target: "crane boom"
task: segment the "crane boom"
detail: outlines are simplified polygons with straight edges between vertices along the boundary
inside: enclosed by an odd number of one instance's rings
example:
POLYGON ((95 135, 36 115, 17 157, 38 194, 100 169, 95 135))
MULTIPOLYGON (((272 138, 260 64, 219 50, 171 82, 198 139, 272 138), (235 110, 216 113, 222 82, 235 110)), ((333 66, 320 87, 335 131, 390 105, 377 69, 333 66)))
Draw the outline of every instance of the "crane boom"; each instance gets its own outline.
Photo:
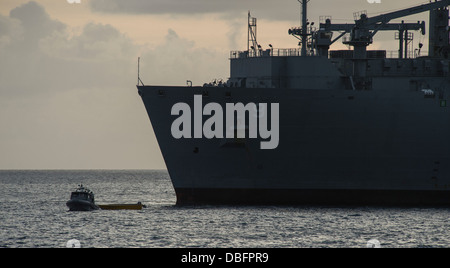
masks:
POLYGON ((379 15, 374 17, 368 18, 366 18, 365 22, 363 17, 359 21, 363 20, 365 25, 369 25, 379 23, 388 23, 390 20, 408 16, 417 14, 436 9, 448 6, 450 5, 450 0, 442 0, 440 1, 434 2, 401 10, 379 15))
MULTIPOLYGON (((430 50, 429 56, 441 56, 448 58, 450 49, 448 23, 449 11, 447 7, 450 5, 450 0, 441 0, 401 10, 379 15, 369 18, 366 13, 361 14, 359 19, 355 20, 355 26, 351 32, 351 40, 344 43, 354 47, 353 55, 354 57, 354 70, 353 77, 361 83, 365 83, 367 67, 367 47, 372 44, 374 35, 392 20, 429 11, 430 13, 430 34, 429 38, 430 50), (439 17, 444 17, 446 19, 439 22, 439 17), (439 16, 435 15, 439 13, 439 16)), ((400 35, 400 42, 399 56, 401 57, 402 50, 401 45, 403 41, 400 35)))
MULTIPOLYGON (((367 12, 362 12, 356 16, 354 24, 332 24, 330 19, 327 19, 326 23, 320 23, 320 30, 309 33, 304 24, 301 28, 290 28, 289 33, 302 41, 302 51, 308 46, 316 49, 319 55, 327 56, 329 47, 346 33, 350 33, 350 39, 343 42, 343 43, 354 47, 354 59, 361 61, 367 58, 367 47, 373 43, 373 37, 380 31, 384 31, 395 30, 399 32, 398 36, 399 44, 399 57, 402 58, 403 44, 405 45, 405 59, 407 56, 408 44, 412 37, 408 31, 413 30, 421 30, 422 34, 425 35, 425 22, 411 23, 388 23, 392 20, 429 11, 430 12, 429 39, 429 56, 433 57, 437 56, 450 57, 449 29, 449 22, 448 24, 450 0, 436 0, 432 2, 372 17, 368 17, 367 12), (333 31, 341 31, 340 35, 332 41, 333 31), (310 36, 310 40, 305 46, 305 41, 310 36)), ((297 0, 303 4, 304 10, 309 0, 297 0)), ((360 68, 355 68, 361 70, 364 68, 364 62, 362 62, 360 68)))
MULTIPOLYGON (((355 47, 355 51, 360 57, 364 57, 366 49, 368 45, 372 44, 373 40, 373 36, 379 31, 383 29, 391 20, 420 13, 429 11, 431 12, 435 12, 440 9, 446 7, 450 5, 450 0, 441 0, 401 10, 379 15, 372 17, 368 17, 366 13, 361 14, 359 19, 355 21, 355 26, 351 32, 351 40, 345 43, 355 47)), ((405 28, 404 31, 408 31, 405 28)))
MULTIPOLYGON (((401 30, 421 30, 422 34, 426 34, 425 24, 424 20, 423 22, 411 23, 393 23, 385 24, 381 25, 381 29, 380 30, 392 31, 401 30)), ((325 30, 328 31, 344 31, 348 33, 352 31, 352 29, 357 25, 353 24, 330 24, 326 23, 324 24, 320 24, 320 28, 325 30)), ((374 30, 379 26, 376 24, 374 24, 369 27, 370 30, 374 30)))

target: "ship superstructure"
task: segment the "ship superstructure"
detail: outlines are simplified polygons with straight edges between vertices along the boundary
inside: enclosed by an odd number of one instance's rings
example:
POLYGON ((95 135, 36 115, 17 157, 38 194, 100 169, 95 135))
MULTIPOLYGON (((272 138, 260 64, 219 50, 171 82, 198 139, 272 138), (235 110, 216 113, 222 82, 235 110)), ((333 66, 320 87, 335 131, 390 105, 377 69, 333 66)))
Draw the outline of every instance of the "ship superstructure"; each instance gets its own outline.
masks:
POLYGON ((365 12, 357 13, 353 24, 334 24, 328 16, 315 30, 307 21, 307 0, 302 0, 302 27, 289 29, 289 33, 299 39, 301 48, 291 49, 261 48, 256 39, 256 19, 249 14, 248 29, 248 46, 246 51, 234 51, 230 53, 230 79, 224 83, 206 84, 201 87, 191 86, 176 87, 143 85, 139 77, 138 92, 142 98, 148 113, 177 195, 177 204, 282 204, 381 205, 450 205, 450 107, 446 107, 450 96, 449 53, 449 0, 443 0, 372 17, 365 12), (423 43, 416 49, 410 47, 413 31, 426 32, 425 22, 409 23, 390 23, 393 19, 430 11, 428 55, 422 56, 423 43), (378 31, 395 31, 399 44, 398 56, 392 59, 386 50, 368 50, 378 31), (218 126, 221 117, 226 121, 227 108, 237 106, 241 104, 244 117, 238 113, 230 132, 230 125, 218 126), (262 149, 261 142, 268 139, 267 133, 270 128, 278 130, 278 143, 269 150, 262 149), (331 46, 342 38, 351 50, 330 50, 331 46), (183 135, 173 135, 174 128, 183 135), (260 128, 253 132, 253 123, 260 128), (259 118, 252 121, 252 116, 259 118))

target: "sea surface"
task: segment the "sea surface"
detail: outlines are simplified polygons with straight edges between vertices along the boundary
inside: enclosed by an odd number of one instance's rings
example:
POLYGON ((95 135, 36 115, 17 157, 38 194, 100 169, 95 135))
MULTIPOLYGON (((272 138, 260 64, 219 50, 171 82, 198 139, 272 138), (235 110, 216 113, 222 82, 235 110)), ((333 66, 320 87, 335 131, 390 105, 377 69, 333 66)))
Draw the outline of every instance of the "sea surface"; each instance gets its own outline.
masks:
POLYGON ((219 206, 197 206, 181 207, 175 206, 176 198, 167 171, 139 170, 114 171, 110 170, 93 170, 89 171, 0 171, 0 247, 17 248, 64 248, 69 240, 75 239, 79 241, 82 247, 107 248, 115 247, 126 248, 132 247, 157 248, 339 248, 366 248, 369 241, 379 241, 381 248, 450 247, 450 208, 390 208, 368 207, 339 207, 219 206), (66 206, 71 191, 77 188, 78 184, 82 184, 95 192, 97 204, 144 202, 148 207, 140 211, 113 211, 69 212, 66 206))

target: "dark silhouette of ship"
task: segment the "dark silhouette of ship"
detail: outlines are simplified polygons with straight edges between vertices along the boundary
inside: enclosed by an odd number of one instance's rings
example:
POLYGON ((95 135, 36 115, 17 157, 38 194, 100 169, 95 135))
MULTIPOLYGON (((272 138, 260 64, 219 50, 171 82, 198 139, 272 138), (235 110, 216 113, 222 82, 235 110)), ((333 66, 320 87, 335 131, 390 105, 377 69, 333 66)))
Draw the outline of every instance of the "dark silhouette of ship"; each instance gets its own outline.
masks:
POLYGON ((230 52, 231 71, 229 81, 195 86, 189 81, 187 86, 147 86, 138 78, 138 92, 144 102, 175 190, 178 204, 357 205, 394 205, 433 206, 450 204, 450 109, 448 105, 450 90, 449 0, 442 0, 372 17, 365 12, 355 13, 354 24, 334 24, 331 18, 323 18, 317 28, 307 22, 307 0, 302 0, 303 18, 302 27, 289 29, 289 33, 299 39, 300 49, 263 49, 256 41, 256 19, 249 14, 248 32, 249 40, 247 50, 230 52), (194 133, 199 115, 202 120, 199 126, 214 115, 195 111, 196 100, 202 100, 200 110, 211 102, 225 108, 229 103, 279 104, 279 141, 276 147, 269 150, 261 149, 262 136, 250 137, 250 109, 246 110, 245 137, 237 135, 237 122, 234 137, 224 134, 228 130, 223 126, 223 137, 205 137, 204 133, 194 133), (412 32, 419 31, 425 35, 425 22, 409 23, 391 23, 392 20, 424 12, 430 12, 428 54, 423 51, 423 44, 411 49, 412 32), (381 31, 395 31, 399 44, 398 54, 393 55, 385 50, 368 50, 376 33, 381 31), (192 132, 192 136, 174 137, 172 130, 174 122, 182 113, 174 114, 172 110, 177 103, 184 103, 194 111, 185 117, 192 121, 193 127, 179 125, 179 131, 192 132), (330 45, 343 38, 349 50, 330 51, 330 45))

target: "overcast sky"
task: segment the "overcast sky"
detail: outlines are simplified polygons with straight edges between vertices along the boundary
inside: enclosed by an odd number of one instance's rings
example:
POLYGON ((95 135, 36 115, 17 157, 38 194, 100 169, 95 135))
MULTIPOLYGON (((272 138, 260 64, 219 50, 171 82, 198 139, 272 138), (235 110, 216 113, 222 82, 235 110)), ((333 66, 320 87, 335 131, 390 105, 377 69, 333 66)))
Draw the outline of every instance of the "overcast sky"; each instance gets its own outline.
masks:
MULTIPOLYGON (((288 28, 299 25, 299 3, 295 0, 82 0, 80 4, 71 4, 66 0, 0 0, 0 169, 164 169, 165 165, 144 107, 135 88, 137 77, 137 57, 142 56, 142 79, 147 84, 184 85, 187 79, 199 85, 217 78, 227 78, 229 74, 229 50, 246 49, 247 13, 249 9, 258 20, 258 33, 259 43, 266 47, 270 43, 277 47, 287 48, 296 46, 297 40, 287 34, 288 28)), ((417 0, 382 0, 382 4, 370 4, 365 0, 310 0, 310 21, 318 22, 319 16, 331 15, 336 22, 350 22, 355 11, 367 10, 369 15, 407 7, 429 1, 417 0)), ((410 21, 427 20, 428 13, 405 19, 410 21)), ((393 39, 394 33, 380 35, 380 41, 393 39)), ((385 43, 393 46, 389 50, 396 50, 395 41, 385 43)))

